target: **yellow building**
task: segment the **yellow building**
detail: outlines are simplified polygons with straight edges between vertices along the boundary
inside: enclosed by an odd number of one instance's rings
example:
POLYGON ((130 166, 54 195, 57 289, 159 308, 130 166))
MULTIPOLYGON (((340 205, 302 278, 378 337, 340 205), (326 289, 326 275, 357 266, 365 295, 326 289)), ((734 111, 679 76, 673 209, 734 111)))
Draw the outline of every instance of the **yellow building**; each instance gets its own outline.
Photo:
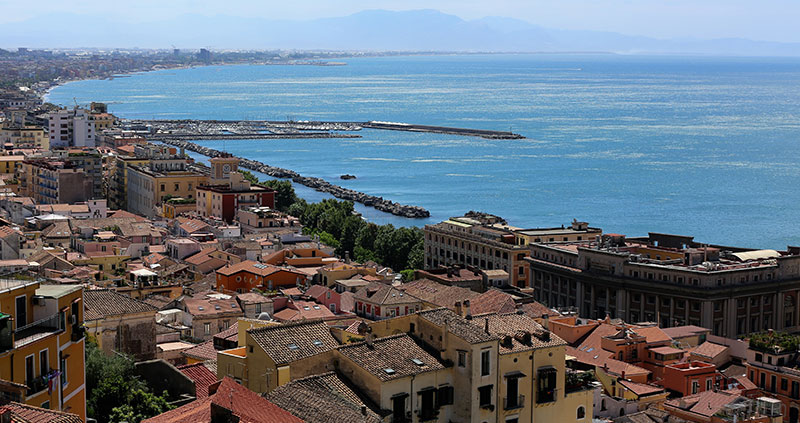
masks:
POLYGON ((23 126, 17 126, 0 128, 0 142, 4 143, 11 143, 16 148, 38 148, 44 150, 49 150, 49 138, 45 129, 41 127, 33 125, 27 125, 23 126))
POLYGON ((128 170, 128 166, 146 166, 150 159, 133 157, 117 156, 114 164, 109 183, 109 207, 112 209, 126 209, 127 199, 127 192, 128 170))
POLYGON ((1 280, 0 285, 0 373, 0 379, 11 382, 9 386, 21 388, 15 393, 9 392, 9 388, 4 386, 4 394, 12 396, 12 400, 40 407, 74 413, 86 420, 86 394, 85 390, 83 308, 82 303, 83 288, 79 285, 41 285, 37 282, 14 280, 1 280))
POLYGON ((0 156, 0 174, 15 174, 17 169, 25 158, 25 156, 17 155, 11 156, 0 156))
POLYGON ((142 166, 128 166, 127 179, 127 210, 153 219, 156 215, 156 207, 169 198, 178 197, 189 199, 195 199, 197 186, 207 183, 208 177, 199 173, 188 171, 155 171, 142 166))

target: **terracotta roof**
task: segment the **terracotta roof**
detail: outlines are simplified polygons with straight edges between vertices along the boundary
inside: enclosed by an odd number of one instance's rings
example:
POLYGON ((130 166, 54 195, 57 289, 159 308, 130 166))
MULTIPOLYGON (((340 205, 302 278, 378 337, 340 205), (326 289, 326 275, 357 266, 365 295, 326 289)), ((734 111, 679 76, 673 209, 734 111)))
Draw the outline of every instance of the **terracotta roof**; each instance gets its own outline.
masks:
MULTIPOLYGON (((620 329, 614 325, 613 325, 602 322, 590 332, 576 348, 582 351, 592 350, 595 351, 599 351, 602 349, 601 345, 603 337, 616 334, 620 329)), ((605 353, 611 356, 612 352, 603 351, 605 353)))
POLYGON ((119 293, 115 291, 106 289, 99 289, 95 290, 85 290, 83 294, 85 314, 84 315, 85 320, 92 320, 101 319, 110 316, 151 312, 155 313, 158 310, 153 306, 119 293))
POLYGON ((667 335, 673 339, 695 336, 702 333, 707 333, 711 330, 702 327, 691 325, 686 325, 684 326, 679 326, 667 328, 662 329, 667 335))
POLYGON ((713 343, 707 341, 700 345, 695 348, 691 353, 693 355, 697 355, 711 359, 716 357, 728 350, 728 347, 723 345, 713 343))
POLYGON ((195 383, 196 391, 195 395, 197 399, 208 397, 209 395, 209 387, 218 381, 217 376, 213 373, 202 363, 197 363, 180 366, 178 368, 182 373, 188 377, 195 383))
POLYGON ((369 405, 365 404, 355 392, 341 379, 333 372, 329 372, 295 380, 280 386, 265 396, 268 400, 309 422, 322 423, 349 423, 353 422, 378 423, 382 421, 379 415, 373 411, 369 405), (361 406, 367 407, 367 415, 362 415, 361 406))
POLYGON ((679 349, 668 346, 662 346, 664 347, 651 348, 647 351, 650 351, 654 353, 665 355, 676 354, 683 354, 684 350, 679 349))
POLYGON ((217 248, 213 247, 202 249, 202 250, 184 259, 184 261, 191 264, 198 265, 214 258, 209 256, 209 254, 217 250, 217 248))
POLYGON ((470 322, 480 329, 484 328, 488 320, 489 333, 501 339, 499 350, 501 354, 544 348, 568 345, 564 340, 546 330, 532 318, 519 313, 509 313, 507 314, 491 314, 473 318, 470 322))
POLYGON ((438 326, 443 327, 446 323, 449 331, 454 335, 462 339, 471 344, 492 341, 497 339, 495 335, 488 334, 482 329, 473 324, 468 320, 449 309, 445 308, 439 308, 437 309, 420 311, 418 314, 421 318, 425 319, 438 326))
POLYGON ((621 376, 623 372, 627 375, 647 375, 651 372, 646 369, 614 359, 610 357, 611 353, 605 350, 593 351, 583 351, 570 347, 566 347, 566 354, 574 357, 578 362, 604 369, 609 373, 621 376))
POLYGON ((353 312, 355 309, 355 294, 351 292, 344 292, 340 294, 340 311, 345 312, 353 312))
POLYGON ((645 337, 648 344, 664 342, 671 342, 672 338, 663 331, 665 330, 655 326, 650 327, 644 327, 634 328, 634 331, 638 334, 645 337))
POLYGON ((320 320, 305 320, 301 321, 252 329, 248 331, 254 340, 278 366, 331 350, 339 345, 331 335, 328 326, 320 320))
POLYGON ((282 268, 249 260, 246 260, 239 263, 217 269, 217 273, 227 276, 243 271, 261 276, 267 276, 277 272, 282 271, 305 275, 292 269, 282 268))
MULTIPOLYGON (((304 295, 316 299, 327 294, 329 292, 334 293, 336 292, 327 287, 322 285, 314 285, 307 289, 304 293, 304 295)), ((335 294, 338 295, 338 293, 335 294)))
POLYGON ((627 380, 619 380, 618 382, 623 386, 638 396, 646 396, 665 392, 664 388, 645 384, 638 383, 627 380))
POLYGON ((290 301, 284 309, 273 313, 273 317, 278 320, 283 321, 288 321, 304 319, 322 319, 335 317, 335 314, 329 310, 326 306, 314 302, 306 301, 290 301))
POLYGON ((361 288, 356 292, 354 298, 358 301, 362 301, 381 306, 397 304, 406 304, 410 303, 421 302, 420 298, 407 294, 403 291, 387 284, 373 282, 368 285, 361 288))
POLYGON ((0 410, 10 410, 13 422, 38 423, 81 423, 82 421, 78 415, 33 406, 16 402, 10 402, 0 408, 0 410))
POLYGON ((236 297, 239 301, 245 304, 270 303, 274 301, 270 298, 261 294, 253 292, 245 293, 237 294, 236 297))
POLYGON ((739 384, 739 389, 746 390, 753 390, 757 389, 757 385, 744 375, 740 375, 732 378, 733 379, 739 384))
POLYGON ((212 316, 220 314, 242 314, 242 310, 237 301, 233 298, 223 300, 219 299, 201 298, 184 298, 183 302, 187 312, 193 316, 212 316))
POLYGON ((539 302, 534 301, 532 302, 523 304, 518 308, 524 313, 530 317, 538 319, 546 315, 548 318, 553 317, 558 317, 562 315, 560 313, 547 307, 539 302))
POLYGON ((464 300, 476 298, 482 294, 463 287, 445 285, 428 279, 421 279, 402 284, 399 288, 412 295, 424 301, 441 307, 454 308, 456 302, 463 302, 464 300))
POLYGON ((188 349, 182 352, 182 354, 188 357, 204 361, 209 360, 217 360, 217 352, 214 347, 213 340, 210 340, 205 342, 201 343, 194 347, 188 349))
POLYGON ((232 339, 236 340, 238 337, 238 321, 237 321, 227 329, 214 335, 213 338, 226 339, 232 339))
POLYGON ((302 423, 303 421, 290 413, 267 400, 243 386, 226 377, 222 381, 214 394, 206 398, 196 400, 190 403, 152 418, 145 420, 141 423, 169 423, 188 422, 211 423, 211 404, 216 405, 231 411, 242 423, 302 423))
POLYGON ((124 210, 117 210, 108 214, 108 218, 132 218, 138 221, 144 222, 149 220, 144 217, 124 210))
POLYGON ((197 220, 192 219, 181 224, 180 227, 182 230, 189 234, 192 234, 196 232, 205 231, 210 229, 210 225, 209 225, 204 222, 197 220))
POLYGON ((444 369, 443 365, 434 357, 417 345, 411 337, 406 334, 402 334, 375 339, 370 347, 366 341, 339 346, 339 352, 360 367, 382 381, 387 381, 433 371, 444 369))
POLYGON ((738 393, 723 391, 704 391, 704 392, 667 401, 664 406, 675 407, 687 411, 709 418, 721 410, 726 405, 736 401, 742 398, 738 393))
POLYGON ((473 315, 488 313, 508 313, 516 311, 516 305, 513 298, 510 294, 504 292, 496 289, 490 289, 475 298, 470 300, 470 313, 473 315))
POLYGON ((163 295, 158 295, 154 294, 149 296, 142 301, 160 310, 162 308, 171 302, 173 300, 163 295))

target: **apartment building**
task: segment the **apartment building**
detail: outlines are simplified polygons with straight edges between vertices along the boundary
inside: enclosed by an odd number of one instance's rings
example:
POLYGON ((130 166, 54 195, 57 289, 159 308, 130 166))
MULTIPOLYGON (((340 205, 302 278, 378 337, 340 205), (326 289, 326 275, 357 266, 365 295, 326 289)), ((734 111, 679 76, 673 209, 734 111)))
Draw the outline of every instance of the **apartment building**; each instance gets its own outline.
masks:
POLYGON ((47 117, 49 133, 49 145, 54 148, 79 147, 96 147, 96 133, 94 121, 92 114, 88 111, 77 107, 73 109, 63 109, 48 113, 47 117))
POLYGON ((95 175, 90 174, 72 162, 41 159, 33 159, 23 161, 18 172, 20 183, 20 195, 32 197, 36 204, 68 204, 87 201, 94 198, 95 175))
POLYGON ((190 170, 161 170, 154 166, 135 166, 127 165, 127 210, 150 218, 154 218, 162 202, 169 198, 178 197, 194 199, 197 187, 207 182, 207 176, 190 170))
POLYGON ((536 300, 550 307, 571 308, 586 318, 603 318, 607 315, 630 322, 655 321, 662 327, 693 325, 711 329, 714 335, 734 337, 768 329, 793 331, 798 329, 800 282, 800 248, 790 247, 787 251, 757 250, 696 243, 692 237, 666 234, 650 233, 648 237, 626 239, 624 235, 606 234, 600 240, 569 242, 544 242, 531 244, 532 256, 526 259, 530 266, 531 283, 536 300))
POLYGON ((229 223, 234 221, 240 208, 266 207, 275 208, 275 191, 263 186, 252 184, 243 178, 242 174, 238 172, 238 158, 232 157, 216 157, 209 160, 211 167, 211 172, 208 185, 197 186, 197 211, 200 216, 219 218, 229 223))
POLYGON ((0 379, 11 383, 3 384, 3 395, 11 400, 35 406, 77 414, 83 421, 86 417, 86 396, 84 378, 84 339, 82 300, 83 288, 79 285, 41 285, 38 281, 0 280, 0 379))
POLYGON ((12 144, 14 148, 36 148, 46 150, 50 149, 50 139, 48 136, 47 130, 42 127, 34 125, 6 125, 0 129, 0 143, 4 144, 8 143, 12 144))

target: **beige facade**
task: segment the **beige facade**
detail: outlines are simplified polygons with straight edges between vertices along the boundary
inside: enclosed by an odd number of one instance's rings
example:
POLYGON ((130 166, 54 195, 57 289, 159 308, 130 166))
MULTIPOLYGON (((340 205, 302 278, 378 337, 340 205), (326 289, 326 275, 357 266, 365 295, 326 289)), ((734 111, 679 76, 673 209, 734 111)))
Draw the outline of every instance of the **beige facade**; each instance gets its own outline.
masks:
POLYGON ((207 181, 207 176, 189 171, 153 171, 144 167, 128 166, 127 177, 127 210, 152 218, 156 216, 156 208, 166 199, 172 197, 179 197, 191 199, 195 197, 197 187, 207 181))
POLYGON ((49 138, 45 129, 41 127, 30 125, 24 126, 16 126, 0 128, 0 142, 4 143, 11 143, 16 148, 38 148, 44 150, 48 150, 50 146, 49 142, 49 138))

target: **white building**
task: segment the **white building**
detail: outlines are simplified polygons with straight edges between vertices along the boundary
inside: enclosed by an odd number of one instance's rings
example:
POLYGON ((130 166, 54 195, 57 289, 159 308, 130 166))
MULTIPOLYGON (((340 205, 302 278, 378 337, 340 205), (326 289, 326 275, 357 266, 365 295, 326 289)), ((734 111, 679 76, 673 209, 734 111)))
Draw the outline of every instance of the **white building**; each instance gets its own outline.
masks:
POLYGON ((96 147, 96 137, 94 121, 91 115, 87 110, 76 108, 71 110, 67 109, 59 110, 48 114, 50 144, 51 148, 68 147, 72 146, 81 147, 96 147))

